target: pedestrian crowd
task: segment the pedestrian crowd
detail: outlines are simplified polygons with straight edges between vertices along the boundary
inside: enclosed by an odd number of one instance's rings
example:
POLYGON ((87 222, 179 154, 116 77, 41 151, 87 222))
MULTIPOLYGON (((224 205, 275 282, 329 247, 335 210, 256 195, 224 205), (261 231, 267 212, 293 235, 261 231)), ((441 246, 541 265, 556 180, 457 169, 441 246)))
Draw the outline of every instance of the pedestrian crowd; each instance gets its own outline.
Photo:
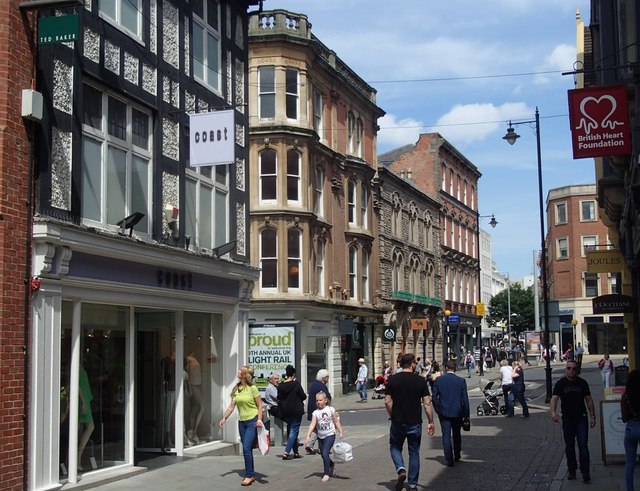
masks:
MULTIPOLYGON (((426 436, 434 436, 435 412, 439 421, 445 465, 452 468, 462 460, 462 432, 470 429, 470 410, 466 379, 455 374, 459 366, 457 358, 446 360, 443 371, 436 361, 426 362, 407 352, 397 358, 394 372, 386 362, 381 376, 384 387, 384 404, 389 417, 389 452, 396 473, 393 490, 402 491, 407 484, 410 491, 417 490, 420 471, 420 449, 423 433, 423 415, 427 421, 426 436), (408 463, 404 461, 403 450, 406 441, 408 450, 408 463)), ((241 367, 231 394, 231 401, 219 423, 221 428, 236 409, 245 470, 241 485, 250 486, 256 481, 253 454, 260 433, 264 431, 263 416, 265 412, 286 424, 287 437, 282 455, 283 460, 301 459, 300 446, 308 455, 321 454, 323 464, 321 482, 327 482, 334 474, 337 451, 332 455, 332 448, 343 436, 344 432, 339 415, 331 403, 332 397, 328 385, 330 374, 325 368, 318 371, 307 396, 296 376, 296 369, 289 364, 282 375, 271 373, 267 387, 262 396, 253 382, 253 368, 246 366, 241 367), (299 430, 305 412, 309 425, 303 444, 299 443, 299 430)), ((588 383, 579 376, 580 364, 577 357, 582 354, 576 347, 575 354, 566 361, 565 375, 554 384, 550 405, 552 422, 561 422, 567 466, 567 480, 575 480, 578 468, 585 483, 590 482, 590 457, 588 445, 588 430, 596 425, 595 408, 588 383)), ((621 401, 622 420, 626 423, 625 443, 627 489, 633 491, 633 474, 640 435, 640 371, 634 370, 629 375, 626 392, 621 401)), ((525 372, 520 361, 511 362, 499 351, 495 358, 500 366, 500 377, 504 400, 504 415, 513 418, 515 404, 521 404, 523 418, 530 417, 525 395, 525 372)), ((354 380, 359 403, 368 400, 368 368, 364 358, 360 358, 354 380)), ((609 356, 605 355, 599 364, 606 388, 612 365, 609 356)), ((475 358, 469 349, 462 359, 469 377, 475 358)))

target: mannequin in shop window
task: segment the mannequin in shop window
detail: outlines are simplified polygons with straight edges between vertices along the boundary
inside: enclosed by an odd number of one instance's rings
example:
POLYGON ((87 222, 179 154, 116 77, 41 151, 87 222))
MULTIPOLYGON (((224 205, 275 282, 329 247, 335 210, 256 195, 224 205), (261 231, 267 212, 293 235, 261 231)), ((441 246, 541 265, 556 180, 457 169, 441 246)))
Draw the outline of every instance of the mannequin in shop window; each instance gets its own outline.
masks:
POLYGON ((201 366, 193 350, 186 358, 186 369, 188 376, 190 391, 190 401, 189 426, 187 433, 188 440, 196 444, 200 443, 198 433, 198 429, 204 410, 202 390, 202 379, 201 366))
POLYGON ((170 353, 172 354, 162 358, 160 365, 161 369, 162 383, 162 448, 169 449, 173 447, 171 435, 171 431, 173 419, 175 402, 175 352, 170 353))
POLYGON ((95 426, 92 415, 91 407, 92 395, 89 378, 85 368, 81 366, 79 377, 79 395, 80 399, 79 414, 79 425, 82 429, 82 433, 79 440, 77 461, 78 463, 78 470, 83 471, 81 463, 84 450, 94 430, 95 426))

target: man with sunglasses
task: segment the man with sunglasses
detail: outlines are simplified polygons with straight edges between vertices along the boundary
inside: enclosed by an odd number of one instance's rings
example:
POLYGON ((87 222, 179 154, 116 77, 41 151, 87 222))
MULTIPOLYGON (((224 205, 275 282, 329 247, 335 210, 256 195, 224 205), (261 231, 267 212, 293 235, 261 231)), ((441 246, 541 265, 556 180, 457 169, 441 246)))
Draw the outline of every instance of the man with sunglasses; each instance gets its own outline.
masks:
POLYGON ((589 427, 594 428, 596 424, 595 409, 588 383, 578 376, 578 365, 575 361, 571 360, 566 363, 565 376, 556 382, 550 404, 552 421, 558 422, 557 405, 559 400, 561 401, 562 421, 562 426, 568 470, 568 480, 575 480, 577 466, 575 446, 577 440, 579 456, 580 469, 584 483, 590 482, 590 460, 588 445, 588 433, 589 427))

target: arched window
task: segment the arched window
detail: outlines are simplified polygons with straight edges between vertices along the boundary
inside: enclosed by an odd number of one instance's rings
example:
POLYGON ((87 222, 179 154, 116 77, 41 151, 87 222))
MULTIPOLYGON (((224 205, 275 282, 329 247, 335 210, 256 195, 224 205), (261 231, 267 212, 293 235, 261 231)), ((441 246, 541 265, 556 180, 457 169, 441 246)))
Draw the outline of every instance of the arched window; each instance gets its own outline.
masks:
POLYGON ((392 207, 391 228, 391 232, 393 236, 397 237, 401 237, 401 201, 398 195, 394 194, 392 197, 392 207))
POLYGON ((347 196, 348 214, 348 223, 354 225, 356 224, 356 194, 357 184, 353 179, 348 182, 347 196))
POLYGON ((409 286, 409 290, 412 295, 416 295, 420 293, 419 290, 420 283, 419 278, 419 269, 420 265, 419 260, 416 256, 411 259, 411 267, 409 277, 410 284, 409 286))
POLYGON ((289 290, 301 288, 301 278, 302 274, 301 259, 301 241, 302 235, 299 229, 292 228, 288 230, 287 239, 287 256, 288 260, 287 267, 287 274, 288 280, 287 285, 289 290))
POLYGON ((273 288, 277 288, 277 234, 275 229, 268 228, 262 231, 260 241, 260 257, 261 279, 261 288, 266 289, 273 288))
POLYGON ((355 146, 355 118, 353 113, 349 112, 347 118, 347 154, 353 155, 355 146))
POLYGON ((369 266, 370 258, 369 253, 366 249, 362 249, 362 272, 361 276, 362 294, 362 302, 368 302, 370 297, 369 294, 369 266))
POLYGON ((364 228, 368 228, 368 194, 369 196, 368 189, 361 183, 360 204, 360 226, 364 228))
POLYGON ((325 240, 318 240, 317 244, 316 257, 316 288, 318 296, 325 296, 325 272, 324 268, 325 254, 325 240))
POLYGON ((359 157, 363 157, 363 123, 362 119, 358 118, 356 122, 355 139, 355 155, 359 157))
POLYGON ((404 286, 403 281, 404 277, 403 272, 403 257, 401 253, 396 250, 393 254, 393 266, 392 277, 392 292, 395 292, 404 290, 404 286))
POLYGON ((358 270, 358 260, 357 262, 358 255, 357 253, 358 251, 356 246, 351 246, 349 249, 348 267, 349 269, 349 297, 352 299, 358 299, 358 284, 357 280, 358 270))
POLYGON ((324 185, 324 172, 322 168, 318 166, 315 170, 315 182, 314 211, 318 217, 323 217, 324 215, 323 191, 324 185))

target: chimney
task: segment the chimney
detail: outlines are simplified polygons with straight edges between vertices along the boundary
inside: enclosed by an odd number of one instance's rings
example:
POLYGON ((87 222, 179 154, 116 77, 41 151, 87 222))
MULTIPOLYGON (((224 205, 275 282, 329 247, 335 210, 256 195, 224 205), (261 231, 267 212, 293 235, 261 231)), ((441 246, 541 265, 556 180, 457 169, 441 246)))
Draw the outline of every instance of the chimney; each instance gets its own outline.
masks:
POLYGON ((413 170, 409 169, 407 171, 407 179, 411 179, 412 177, 412 171, 413 170))

